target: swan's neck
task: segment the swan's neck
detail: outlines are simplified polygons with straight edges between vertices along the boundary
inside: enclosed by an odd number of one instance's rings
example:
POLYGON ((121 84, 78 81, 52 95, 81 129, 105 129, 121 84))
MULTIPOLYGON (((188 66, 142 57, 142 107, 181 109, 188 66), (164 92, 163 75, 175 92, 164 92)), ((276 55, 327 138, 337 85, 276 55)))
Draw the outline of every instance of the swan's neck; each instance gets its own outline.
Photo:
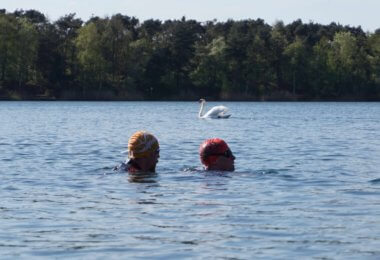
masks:
POLYGON ((199 117, 202 117, 203 115, 204 103, 206 102, 201 102, 199 114, 199 117))

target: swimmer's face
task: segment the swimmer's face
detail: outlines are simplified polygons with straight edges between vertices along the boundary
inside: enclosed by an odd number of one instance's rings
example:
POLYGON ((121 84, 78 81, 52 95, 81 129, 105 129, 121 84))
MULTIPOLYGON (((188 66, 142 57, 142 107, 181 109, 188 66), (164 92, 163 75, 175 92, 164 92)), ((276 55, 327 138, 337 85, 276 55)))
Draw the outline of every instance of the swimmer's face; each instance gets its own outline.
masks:
POLYGON ((158 158, 160 157, 159 154, 160 150, 158 148, 156 151, 152 152, 148 158, 147 157, 147 162, 149 171, 154 172, 155 172, 155 169, 158 162, 158 158))
POLYGON ((215 167, 219 170, 224 171, 234 171, 234 162, 235 158, 228 158, 221 156, 219 156, 219 157, 215 163, 215 167))
POLYGON ((235 157, 230 150, 228 150, 220 155, 219 154, 216 160, 210 168, 210 169, 222 171, 234 171, 234 163, 235 157))

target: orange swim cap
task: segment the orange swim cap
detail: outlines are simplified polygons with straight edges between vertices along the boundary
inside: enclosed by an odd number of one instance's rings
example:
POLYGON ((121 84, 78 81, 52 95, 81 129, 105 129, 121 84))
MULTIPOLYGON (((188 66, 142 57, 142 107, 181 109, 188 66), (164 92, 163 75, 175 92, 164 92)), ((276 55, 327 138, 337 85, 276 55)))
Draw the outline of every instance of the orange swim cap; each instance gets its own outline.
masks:
POLYGON ((131 136, 128 142, 128 154, 129 158, 143 158, 148 156, 153 152, 159 149, 159 144, 157 139, 151 134, 147 132, 143 131, 138 131, 131 136))
POLYGON ((213 139, 208 139, 206 140, 201 144, 199 149, 200 159, 203 165, 208 166, 213 163, 217 160, 217 156, 214 155, 220 154, 225 152, 230 149, 229 148, 227 144, 224 140, 217 138, 211 138, 213 139))

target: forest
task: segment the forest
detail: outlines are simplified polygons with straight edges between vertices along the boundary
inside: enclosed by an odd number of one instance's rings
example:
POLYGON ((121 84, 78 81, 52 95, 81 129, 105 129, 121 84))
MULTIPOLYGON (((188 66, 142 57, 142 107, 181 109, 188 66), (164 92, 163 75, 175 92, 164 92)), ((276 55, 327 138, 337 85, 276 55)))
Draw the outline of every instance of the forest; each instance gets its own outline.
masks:
POLYGON ((212 100, 267 101, 380 101, 380 28, 372 32, 365 32, 360 28, 331 23, 326 25, 298 20, 288 24, 278 21, 271 25, 260 19, 197 22, 199 21, 186 19, 161 21, 153 19, 142 21, 134 17, 118 14, 108 17, 92 17, 87 21, 83 21, 74 14, 68 14, 52 22, 42 13, 36 10, 18 10, 11 12, 0 8, 0 100, 196 100, 202 97, 212 100))

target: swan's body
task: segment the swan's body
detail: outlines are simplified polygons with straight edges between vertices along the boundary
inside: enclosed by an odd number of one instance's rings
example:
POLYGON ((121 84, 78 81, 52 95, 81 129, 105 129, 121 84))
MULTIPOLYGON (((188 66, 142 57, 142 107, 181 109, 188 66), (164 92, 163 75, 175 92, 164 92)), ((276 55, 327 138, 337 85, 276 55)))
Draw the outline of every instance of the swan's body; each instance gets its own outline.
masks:
POLYGON ((224 106, 215 106, 208 111, 207 113, 203 114, 204 106, 204 104, 207 102, 203 99, 200 99, 200 105, 201 103, 199 114, 199 118, 211 118, 215 119, 228 118, 232 115, 230 114, 228 114, 228 108, 224 106))

